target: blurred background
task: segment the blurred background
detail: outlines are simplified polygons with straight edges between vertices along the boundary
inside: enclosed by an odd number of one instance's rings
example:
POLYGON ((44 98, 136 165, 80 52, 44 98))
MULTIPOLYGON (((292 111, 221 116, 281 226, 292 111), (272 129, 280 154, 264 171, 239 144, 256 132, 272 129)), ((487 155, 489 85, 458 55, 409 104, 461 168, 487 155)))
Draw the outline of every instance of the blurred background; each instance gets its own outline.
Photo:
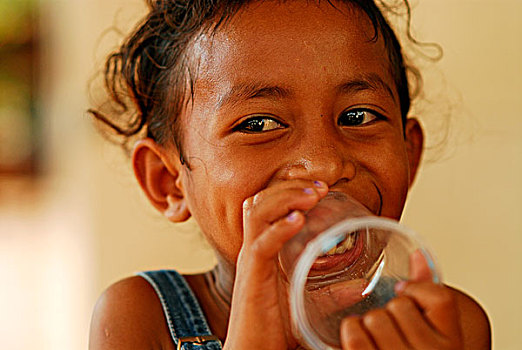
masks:
MULTIPOLYGON (((144 269, 174 268, 187 273, 202 271, 213 266, 214 258, 193 223, 171 225, 150 207, 132 177, 128 160, 119 148, 106 142, 96 133, 85 111, 90 107, 89 99, 99 94, 96 84, 89 83, 103 65, 103 59, 144 12, 144 4, 137 0, 0 0, 0 348, 9 350, 48 349, 86 349, 91 312, 98 296, 110 283, 144 269)), ((443 59, 435 64, 421 58, 418 64, 425 72, 425 96, 415 109, 428 131, 428 152, 407 204, 404 222, 426 238, 438 258, 446 282, 470 293, 483 305, 491 318, 495 349, 522 349, 519 318, 522 313, 522 201, 522 7, 521 0, 414 0, 414 34, 421 40, 438 42, 444 49, 443 59)))

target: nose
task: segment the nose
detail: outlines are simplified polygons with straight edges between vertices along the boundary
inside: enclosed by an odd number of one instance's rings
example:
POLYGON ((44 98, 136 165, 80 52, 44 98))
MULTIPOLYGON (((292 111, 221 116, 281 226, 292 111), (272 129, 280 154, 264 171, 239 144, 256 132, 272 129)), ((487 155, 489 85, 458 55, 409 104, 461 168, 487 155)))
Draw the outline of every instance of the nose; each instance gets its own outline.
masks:
POLYGON ((346 141, 342 139, 340 135, 321 128, 316 128, 296 141, 296 147, 288 151, 286 159, 288 163, 283 167, 284 177, 288 179, 306 179, 323 181, 330 186, 341 180, 352 180, 355 176, 356 172, 356 168, 346 141))

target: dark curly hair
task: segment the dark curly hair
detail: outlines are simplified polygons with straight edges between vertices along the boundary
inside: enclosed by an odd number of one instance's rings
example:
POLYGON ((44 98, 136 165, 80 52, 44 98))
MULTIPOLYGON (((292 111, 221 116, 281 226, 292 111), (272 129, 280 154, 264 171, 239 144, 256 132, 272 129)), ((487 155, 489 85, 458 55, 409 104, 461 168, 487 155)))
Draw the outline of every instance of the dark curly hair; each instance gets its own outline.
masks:
MULTIPOLYGON (((129 142, 133 137, 141 135, 150 137, 160 144, 171 142, 176 146, 183 162, 183 152, 177 120, 187 100, 187 91, 190 97, 193 93, 194 72, 191 72, 189 61, 189 48, 194 39, 203 31, 215 31, 246 5, 257 0, 148 0, 149 12, 135 30, 123 43, 119 49, 108 57, 104 70, 105 85, 109 98, 105 105, 89 111, 92 116, 110 131, 128 151, 129 142)), ((402 118, 405 120, 410 108, 412 98, 416 93, 411 93, 407 76, 415 78, 416 88, 420 87, 420 76, 416 68, 406 65, 399 40, 381 11, 394 14, 399 5, 406 9, 407 33, 409 38, 410 9, 408 0, 392 0, 392 4, 382 0, 337 0, 334 2, 343 3, 360 8, 370 18, 375 33, 372 40, 377 40, 379 34, 383 37, 388 56, 391 72, 399 95, 402 118)), ((335 7, 332 0, 327 0, 329 4, 335 7)))

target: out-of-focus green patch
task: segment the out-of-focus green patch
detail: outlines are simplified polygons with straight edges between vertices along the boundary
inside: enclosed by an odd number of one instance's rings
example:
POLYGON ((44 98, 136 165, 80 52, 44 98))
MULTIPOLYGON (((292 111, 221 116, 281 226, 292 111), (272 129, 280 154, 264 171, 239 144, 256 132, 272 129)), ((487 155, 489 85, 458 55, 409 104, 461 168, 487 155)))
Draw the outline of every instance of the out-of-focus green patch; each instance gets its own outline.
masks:
POLYGON ((11 44, 22 43, 28 40, 32 36, 31 28, 26 25, 33 18, 35 6, 39 3, 35 0, 0 0, 0 45, 8 43, 11 44))

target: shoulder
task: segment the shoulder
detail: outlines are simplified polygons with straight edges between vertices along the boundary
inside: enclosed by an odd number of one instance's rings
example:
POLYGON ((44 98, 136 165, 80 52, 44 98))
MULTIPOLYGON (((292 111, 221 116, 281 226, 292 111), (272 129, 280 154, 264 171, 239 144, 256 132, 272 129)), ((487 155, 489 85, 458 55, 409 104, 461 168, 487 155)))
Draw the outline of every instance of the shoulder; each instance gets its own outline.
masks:
POLYGON ((95 306, 91 322, 89 345, 89 350, 100 350, 133 348, 148 349, 174 349, 163 313, 161 303, 152 286, 143 277, 135 276, 120 281, 110 286, 99 298, 95 306))
POLYGON ((491 329, 489 319, 484 309, 473 299, 468 295, 463 292, 451 287, 449 288, 455 292, 460 315, 465 345, 465 349, 491 349, 491 329))

